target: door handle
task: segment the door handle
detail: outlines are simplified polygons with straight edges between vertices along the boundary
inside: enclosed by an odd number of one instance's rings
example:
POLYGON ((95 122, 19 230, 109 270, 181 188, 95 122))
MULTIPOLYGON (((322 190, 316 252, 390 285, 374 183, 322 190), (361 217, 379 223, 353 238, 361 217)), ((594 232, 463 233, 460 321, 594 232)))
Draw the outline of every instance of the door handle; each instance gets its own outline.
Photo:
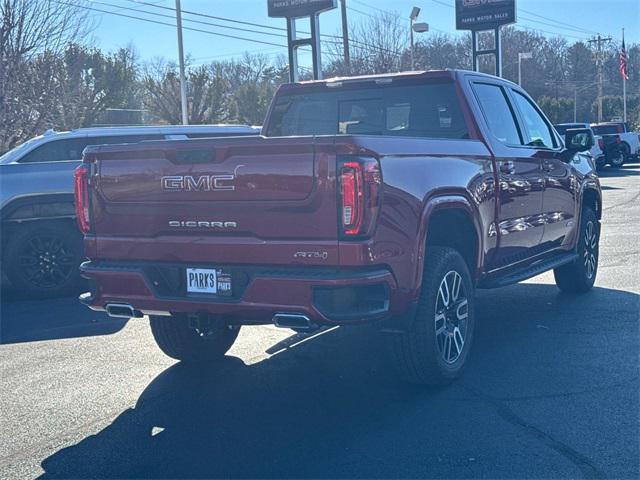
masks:
POLYGON ((510 161, 503 161, 499 163, 499 169, 501 173, 507 174, 511 174, 515 173, 515 165, 513 161, 509 160, 510 161))

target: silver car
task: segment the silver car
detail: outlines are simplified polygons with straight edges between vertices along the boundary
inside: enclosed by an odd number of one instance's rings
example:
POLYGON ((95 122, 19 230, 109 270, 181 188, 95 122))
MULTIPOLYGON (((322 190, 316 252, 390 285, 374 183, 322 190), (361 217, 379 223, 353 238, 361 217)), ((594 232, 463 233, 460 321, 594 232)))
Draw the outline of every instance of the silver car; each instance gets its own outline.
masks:
POLYGON ((89 145, 133 143, 145 140, 197 138, 259 134, 259 128, 242 125, 202 125, 197 126, 117 127, 80 129, 68 132, 49 131, 24 143, 0 157, 0 208, 2 236, 2 273, 16 289, 29 296, 49 296, 72 292, 80 284, 78 266, 84 259, 81 236, 76 228, 73 198, 73 171, 80 162, 84 148, 89 145))

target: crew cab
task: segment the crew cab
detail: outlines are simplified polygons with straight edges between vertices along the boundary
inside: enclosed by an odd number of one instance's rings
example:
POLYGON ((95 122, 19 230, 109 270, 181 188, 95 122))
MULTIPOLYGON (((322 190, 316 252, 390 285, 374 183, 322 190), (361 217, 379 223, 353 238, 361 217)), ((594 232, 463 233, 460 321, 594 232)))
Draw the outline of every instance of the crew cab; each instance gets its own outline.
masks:
POLYGON ((76 226, 73 198, 73 172, 81 162, 82 152, 86 146, 95 144, 134 143, 145 140, 164 140, 212 137, 232 135, 258 135, 259 129, 244 125, 201 125, 197 126, 155 126, 82 128, 66 132, 48 131, 23 143, 0 157, 0 206, 1 226, 5 240, 2 246, 2 272, 13 286, 23 294, 30 297, 53 296, 72 292, 80 286, 79 265, 83 261, 82 238, 76 226))
POLYGON ((234 342, 241 326, 272 324, 301 331, 328 326, 376 322, 389 337, 399 373, 409 381, 426 384, 445 383, 459 376, 468 358, 475 326, 475 289, 507 286, 552 269, 559 289, 575 293, 588 292, 596 278, 601 211, 601 189, 591 161, 581 154, 593 145, 588 129, 569 129, 563 140, 534 102, 519 86, 500 78, 468 71, 448 70, 332 79, 282 85, 275 95, 260 136, 88 147, 75 175, 77 215, 89 260, 80 267, 92 288, 80 298, 88 307, 117 317, 149 317, 153 336, 167 356, 197 364, 221 358, 234 342))
POLYGON ((606 139, 610 136, 620 139, 614 142, 619 143, 619 149, 622 155, 622 162, 618 166, 622 166, 622 163, 629 161, 633 158, 640 156, 640 133, 631 130, 628 123, 624 122, 612 122, 607 122, 592 124, 591 126, 595 134, 599 135, 606 139))

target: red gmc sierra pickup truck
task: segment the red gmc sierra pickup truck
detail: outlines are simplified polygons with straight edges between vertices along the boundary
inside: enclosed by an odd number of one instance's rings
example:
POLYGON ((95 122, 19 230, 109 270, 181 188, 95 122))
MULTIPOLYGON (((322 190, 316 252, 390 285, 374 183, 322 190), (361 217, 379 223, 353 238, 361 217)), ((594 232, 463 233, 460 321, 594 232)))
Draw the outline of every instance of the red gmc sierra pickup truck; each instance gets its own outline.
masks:
POLYGON ((468 71, 429 71, 284 84, 275 95, 260 136, 249 137, 160 141, 88 147, 75 177, 77 215, 89 260, 80 268, 92 287, 80 300, 91 308, 118 317, 149 317, 154 338, 166 355, 189 362, 210 361, 226 354, 242 325, 270 324, 305 331, 322 326, 378 322, 389 338, 399 372, 410 381, 434 385, 458 377, 468 357, 475 329, 474 289, 506 286, 553 269, 558 287, 566 292, 583 293, 592 287, 597 271, 602 192, 590 157, 580 154, 590 148, 594 139, 587 129, 568 130, 562 139, 530 97, 519 86, 500 78, 468 71))

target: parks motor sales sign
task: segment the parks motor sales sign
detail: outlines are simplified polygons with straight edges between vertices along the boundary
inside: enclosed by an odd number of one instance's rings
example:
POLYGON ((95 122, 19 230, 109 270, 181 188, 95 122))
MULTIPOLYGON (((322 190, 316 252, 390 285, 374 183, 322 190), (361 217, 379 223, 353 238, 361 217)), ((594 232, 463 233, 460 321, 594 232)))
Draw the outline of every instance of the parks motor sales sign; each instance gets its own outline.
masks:
POLYGON ((456 0, 456 29, 461 30, 477 30, 492 29, 502 25, 516 22, 516 0, 456 0))
POLYGON ((271 17, 297 18, 311 16, 337 7, 337 0, 268 0, 268 16, 271 17))

